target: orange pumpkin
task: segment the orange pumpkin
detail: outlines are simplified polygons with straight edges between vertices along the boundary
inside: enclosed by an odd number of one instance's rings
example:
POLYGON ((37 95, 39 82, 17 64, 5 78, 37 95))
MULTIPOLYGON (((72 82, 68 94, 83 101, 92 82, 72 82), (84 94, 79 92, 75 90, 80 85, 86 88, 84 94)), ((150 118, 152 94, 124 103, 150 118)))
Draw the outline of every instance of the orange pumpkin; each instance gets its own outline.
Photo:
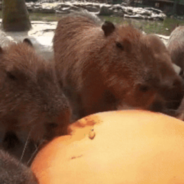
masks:
POLYGON ((127 111, 118 111, 99 113, 86 117, 71 125, 71 135, 59 137, 55 139, 47 145, 39 152, 32 165, 32 168, 41 184, 126 184, 179 184, 184 183, 184 123, 181 121, 163 114, 137 110, 131 110, 127 111))

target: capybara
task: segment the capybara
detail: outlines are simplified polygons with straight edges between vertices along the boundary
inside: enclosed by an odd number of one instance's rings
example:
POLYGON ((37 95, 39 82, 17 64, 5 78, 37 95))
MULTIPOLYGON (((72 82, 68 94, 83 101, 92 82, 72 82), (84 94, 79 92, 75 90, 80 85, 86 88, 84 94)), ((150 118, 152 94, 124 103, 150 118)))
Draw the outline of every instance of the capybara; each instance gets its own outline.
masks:
POLYGON ((38 182, 35 176, 31 170, 32 169, 28 168, 17 160, 11 156, 6 152, 5 152, 2 150, 0 150, 0 183, 3 184, 38 184, 38 182))
POLYGON ((37 55, 29 39, 25 39, 23 42, 10 44, 8 47, 0 48, 0 131, 2 136, 0 147, 10 152, 20 158, 20 154, 26 153, 24 149, 27 149, 27 142, 33 142, 39 145, 44 142, 49 140, 56 136, 68 133, 67 132, 67 127, 70 122, 71 110, 67 99, 60 88, 56 75, 53 63, 46 61, 41 57, 37 55), (20 150, 21 146, 23 150, 20 150), (19 152, 15 149, 19 149, 19 152))
POLYGON ((75 119, 97 112, 126 108, 139 108, 170 113, 179 106, 183 95, 183 85, 181 79, 176 73, 173 68, 170 56, 165 46, 157 36, 153 35, 146 35, 131 26, 115 25, 113 23, 106 21, 102 23, 89 13, 83 12, 74 14, 63 17, 58 23, 53 41, 55 62, 55 66, 60 83, 63 88, 64 92, 68 97, 72 106, 75 119))
MULTIPOLYGON (((168 41, 167 46, 169 52, 171 56, 172 62, 174 62, 174 63, 182 68, 182 71, 184 71, 184 26, 178 26, 180 27, 176 27, 172 32, 168 41)), ((183 76, 184 78, 184 75, 183 76)))

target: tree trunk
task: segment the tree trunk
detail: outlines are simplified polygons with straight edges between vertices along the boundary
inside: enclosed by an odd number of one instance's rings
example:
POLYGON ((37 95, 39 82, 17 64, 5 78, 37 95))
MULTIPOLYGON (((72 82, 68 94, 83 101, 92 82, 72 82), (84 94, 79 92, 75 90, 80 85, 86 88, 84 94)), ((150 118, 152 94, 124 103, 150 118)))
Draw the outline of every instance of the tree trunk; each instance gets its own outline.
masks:
POLYGON ((2 16, 2 25, 4 30, 7 31, 27 31, 31 28, 31 24, 29 18, 28 12, 25 4, 25 0, 3 0, 2 9, 3 9, 2 16))

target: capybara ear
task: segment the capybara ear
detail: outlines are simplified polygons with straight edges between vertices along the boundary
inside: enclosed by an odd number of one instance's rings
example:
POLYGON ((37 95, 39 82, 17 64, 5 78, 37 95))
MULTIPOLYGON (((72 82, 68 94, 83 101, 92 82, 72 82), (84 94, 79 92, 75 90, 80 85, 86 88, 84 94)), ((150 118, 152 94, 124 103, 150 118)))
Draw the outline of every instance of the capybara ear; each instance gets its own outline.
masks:
POLYGON ((102 30, 104 31, 105 36, 109 36, 115 29, 115 27, 113 23, 108 21, 105 21, 102 26, 102 30))
POLYGON ((33 45, 31 41, 27 38, 26 38, 22 41, 25 43, 32 47, 33 47, 33 45))

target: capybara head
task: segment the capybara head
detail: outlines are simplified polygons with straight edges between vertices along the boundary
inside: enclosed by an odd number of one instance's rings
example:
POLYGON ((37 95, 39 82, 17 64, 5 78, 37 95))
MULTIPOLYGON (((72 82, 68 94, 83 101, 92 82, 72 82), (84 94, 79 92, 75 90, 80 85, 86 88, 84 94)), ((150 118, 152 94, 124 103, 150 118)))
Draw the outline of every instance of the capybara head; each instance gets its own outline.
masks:
POLYGON ((77 108, 82 106, 80 114, 86 115, 91 113, 109 110, 125 108, 139 108, 148 109, 156 111, 169 112, 173 109, 176 109, 179 105, 183 96, 183 85, 181 80, 174 70, 171 61, 169 54, 165 46, 157 36, 153 35, 146 35, 131 26, 117 26, 112 23, 107 21, 100 25, 87 15, 76 15, 62 18, 59 22, 56 31, 54 39, 54 46, 56 69, 59 77, 65 90, 72 102, 76 100, 79 105, 77 108), (76 97, 74 93, 79 94, 76 97))
POLYGON ((167 44, 167 47, 171 55, 172 61, 178 65, 183 68, 184 66, 183 58, 184 56, 184 50, 183 52, 184 44, 184 26, 180 26, 178 27, 177 27, 171 32, 170 37, 167 44))
POLYGON ((0 130, 6 132, 14 132, 17 136, 19 135, 23 140, 29 139, 37 143, 41 141, 49 140, 58 135, 66 134, 67 130, 67 126, 70 122, 70 109, 69 104, 65 96, 62 92, 58 84, 58 81, 56 77, 54 68, 52 63, 46 61, 37 55, 31 43, 27 38, 24 42, 18 43, 14 43, 5 48, 0 48, 0 130))
POLYGON ((38 182, 35 176, 31 170, 32 169, 28 168, 10 155, 2 150, 0 150, 0 183, 3 184, 38 184, 38 182))
MULTIPOLYGON (((137 30, 132 27, 113 27, 111 23, 106 22, 102 26, 107 43, 106 48, 107 50, 111 50, 112 56, 109 57, 110 66, 104 64, 103 68, 106 68, 106 80, 108 85, 112 85, 112 90, 116 97, 123 100, 123 104, 133 107, 141 107, 143 108, 161 111, 164 109, 162 108, 174 109, 178 107, 181 101, 183 94, 183 87, 181 79, 178 77, 173 68, 169 54, 165 46, 157 36, 153 35, 144 35, 137 30)), ((101 57, 108 58, 107 53, 105 51, 101 57)))
MULTIPOLYGON (((167 46, 169 52, 171 56, 172 62, 174 62, 174 63, 182 68, 182 71, 184 71, 184 26, 178 26, 180 27, 176 27, 172 32, 168 41, 167 46)), ((184 77, 183 73, 182 76, 183 77, 184 77)))

